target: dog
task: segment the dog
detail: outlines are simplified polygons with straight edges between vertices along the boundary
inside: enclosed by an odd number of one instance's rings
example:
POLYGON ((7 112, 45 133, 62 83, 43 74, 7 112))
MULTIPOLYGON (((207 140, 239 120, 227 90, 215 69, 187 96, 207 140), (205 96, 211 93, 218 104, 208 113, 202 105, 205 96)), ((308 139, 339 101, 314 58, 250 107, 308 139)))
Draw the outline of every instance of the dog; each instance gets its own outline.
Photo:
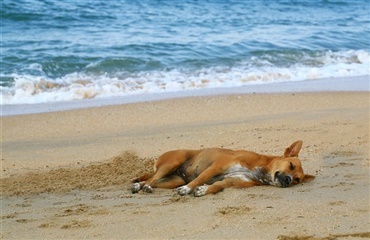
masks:
POLYGON ((286 148, 282 156, 276 156, 264 155, 249 151, 243 150, 234 150, 219 148, 212 148, 200 150, 187 150, 183 149, 166 152, 157 159, 154 164, 154 173, 144 175, 134 180, 131 189, 132 193, 136 193, 141 190, 147 193, 152 193, 154 188, 165 188, 170 189, 177 188, 177 193, 182 196, 193 193, 194 196, 198 197, 210 194, 215 194, 228 187, 241 188, 263 185, 270 185, 284 188, 299 183, 309 182, 313 180, 315 176, 304 174, 298 155, 302 146, 303 141, 295 141, 290 147, 286 148))

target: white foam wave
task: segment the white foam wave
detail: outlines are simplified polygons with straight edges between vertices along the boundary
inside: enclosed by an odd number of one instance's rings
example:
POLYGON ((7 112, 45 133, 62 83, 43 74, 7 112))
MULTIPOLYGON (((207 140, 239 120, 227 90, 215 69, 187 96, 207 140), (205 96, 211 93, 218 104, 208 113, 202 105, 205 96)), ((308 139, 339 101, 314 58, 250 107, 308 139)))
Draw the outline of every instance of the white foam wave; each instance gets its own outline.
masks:
MULTIPOLYGON (((307 56, 299 63, 286 67, 277 67, 267 62, 258 61, 260 66, 253 65, 254 59, 249 60, 234 67, 214 67, 190 72, 180 70, 143 72, 123 78, 118 74, 114 77, 106 75, 93 76, 82 73, 73 73, 57 79, 48 79, 27 75, 13 75, 15 82, 14 87, 1 87, 1 104, 27 104, 85 99, 135 94, 183 91, 196 89, 243 86, 254 84, 266 84, 279 82, 298 81, 325 78, 369 75, 370 52, 362 50, 356 51, 328 52, 313 59, 307 56), (306 61, 310 63, 301 64, 306 61)), ((41 69, 36 63, 33 67, 41 69)))

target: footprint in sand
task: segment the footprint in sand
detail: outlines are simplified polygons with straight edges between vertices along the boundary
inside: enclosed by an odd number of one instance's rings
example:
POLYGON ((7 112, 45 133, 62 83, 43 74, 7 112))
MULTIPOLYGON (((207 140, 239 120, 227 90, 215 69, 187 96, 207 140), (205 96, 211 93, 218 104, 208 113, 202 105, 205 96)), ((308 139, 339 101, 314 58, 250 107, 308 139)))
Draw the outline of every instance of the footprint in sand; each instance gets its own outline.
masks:
POLYGON ((91 228, 93 226, 89 220, 72 220, 71 222, 66 224, 61 227, 63 229, 72 229, 87 228, 91 228))
POLYGON ((237 206, 235 207, 225 207, 219 208, 217 212, 215 213, 218 215, 226 216, 233 215, 237 215, 244 214, 251 211, 251 208, 244 206, 237 206))

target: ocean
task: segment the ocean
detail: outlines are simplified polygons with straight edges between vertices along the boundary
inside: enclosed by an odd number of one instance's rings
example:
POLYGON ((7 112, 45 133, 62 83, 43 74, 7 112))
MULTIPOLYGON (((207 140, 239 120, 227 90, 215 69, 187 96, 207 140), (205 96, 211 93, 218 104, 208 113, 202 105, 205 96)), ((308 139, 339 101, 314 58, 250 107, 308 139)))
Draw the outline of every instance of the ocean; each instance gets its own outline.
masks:
POLYGON ((193 0, 172 1, 156 0, 85 0, 67 0, 63 1, 47 0, 3 0, 1 8, 1 61, 0 84, 2 105, 49 103, 66 101, 159 93, 173 93, 193 90, 266 85, 283 82, 306 82, 310 80, 364 76, 370 76, 370 5, 368 0, 305 0, 262 0, 258 1, 216 0, 201 1, 193 0))

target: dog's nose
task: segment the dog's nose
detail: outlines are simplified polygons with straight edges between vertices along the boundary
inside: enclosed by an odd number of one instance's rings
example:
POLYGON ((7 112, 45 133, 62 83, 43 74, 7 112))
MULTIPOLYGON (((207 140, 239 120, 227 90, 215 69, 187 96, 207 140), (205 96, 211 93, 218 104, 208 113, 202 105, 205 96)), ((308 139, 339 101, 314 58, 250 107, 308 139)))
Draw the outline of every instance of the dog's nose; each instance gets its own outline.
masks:
POLYGON ((287 187, 291 185, 292 181, 291 177, 289 176, 285 176, 284 179, 283 183, 283 187, 287 187))

